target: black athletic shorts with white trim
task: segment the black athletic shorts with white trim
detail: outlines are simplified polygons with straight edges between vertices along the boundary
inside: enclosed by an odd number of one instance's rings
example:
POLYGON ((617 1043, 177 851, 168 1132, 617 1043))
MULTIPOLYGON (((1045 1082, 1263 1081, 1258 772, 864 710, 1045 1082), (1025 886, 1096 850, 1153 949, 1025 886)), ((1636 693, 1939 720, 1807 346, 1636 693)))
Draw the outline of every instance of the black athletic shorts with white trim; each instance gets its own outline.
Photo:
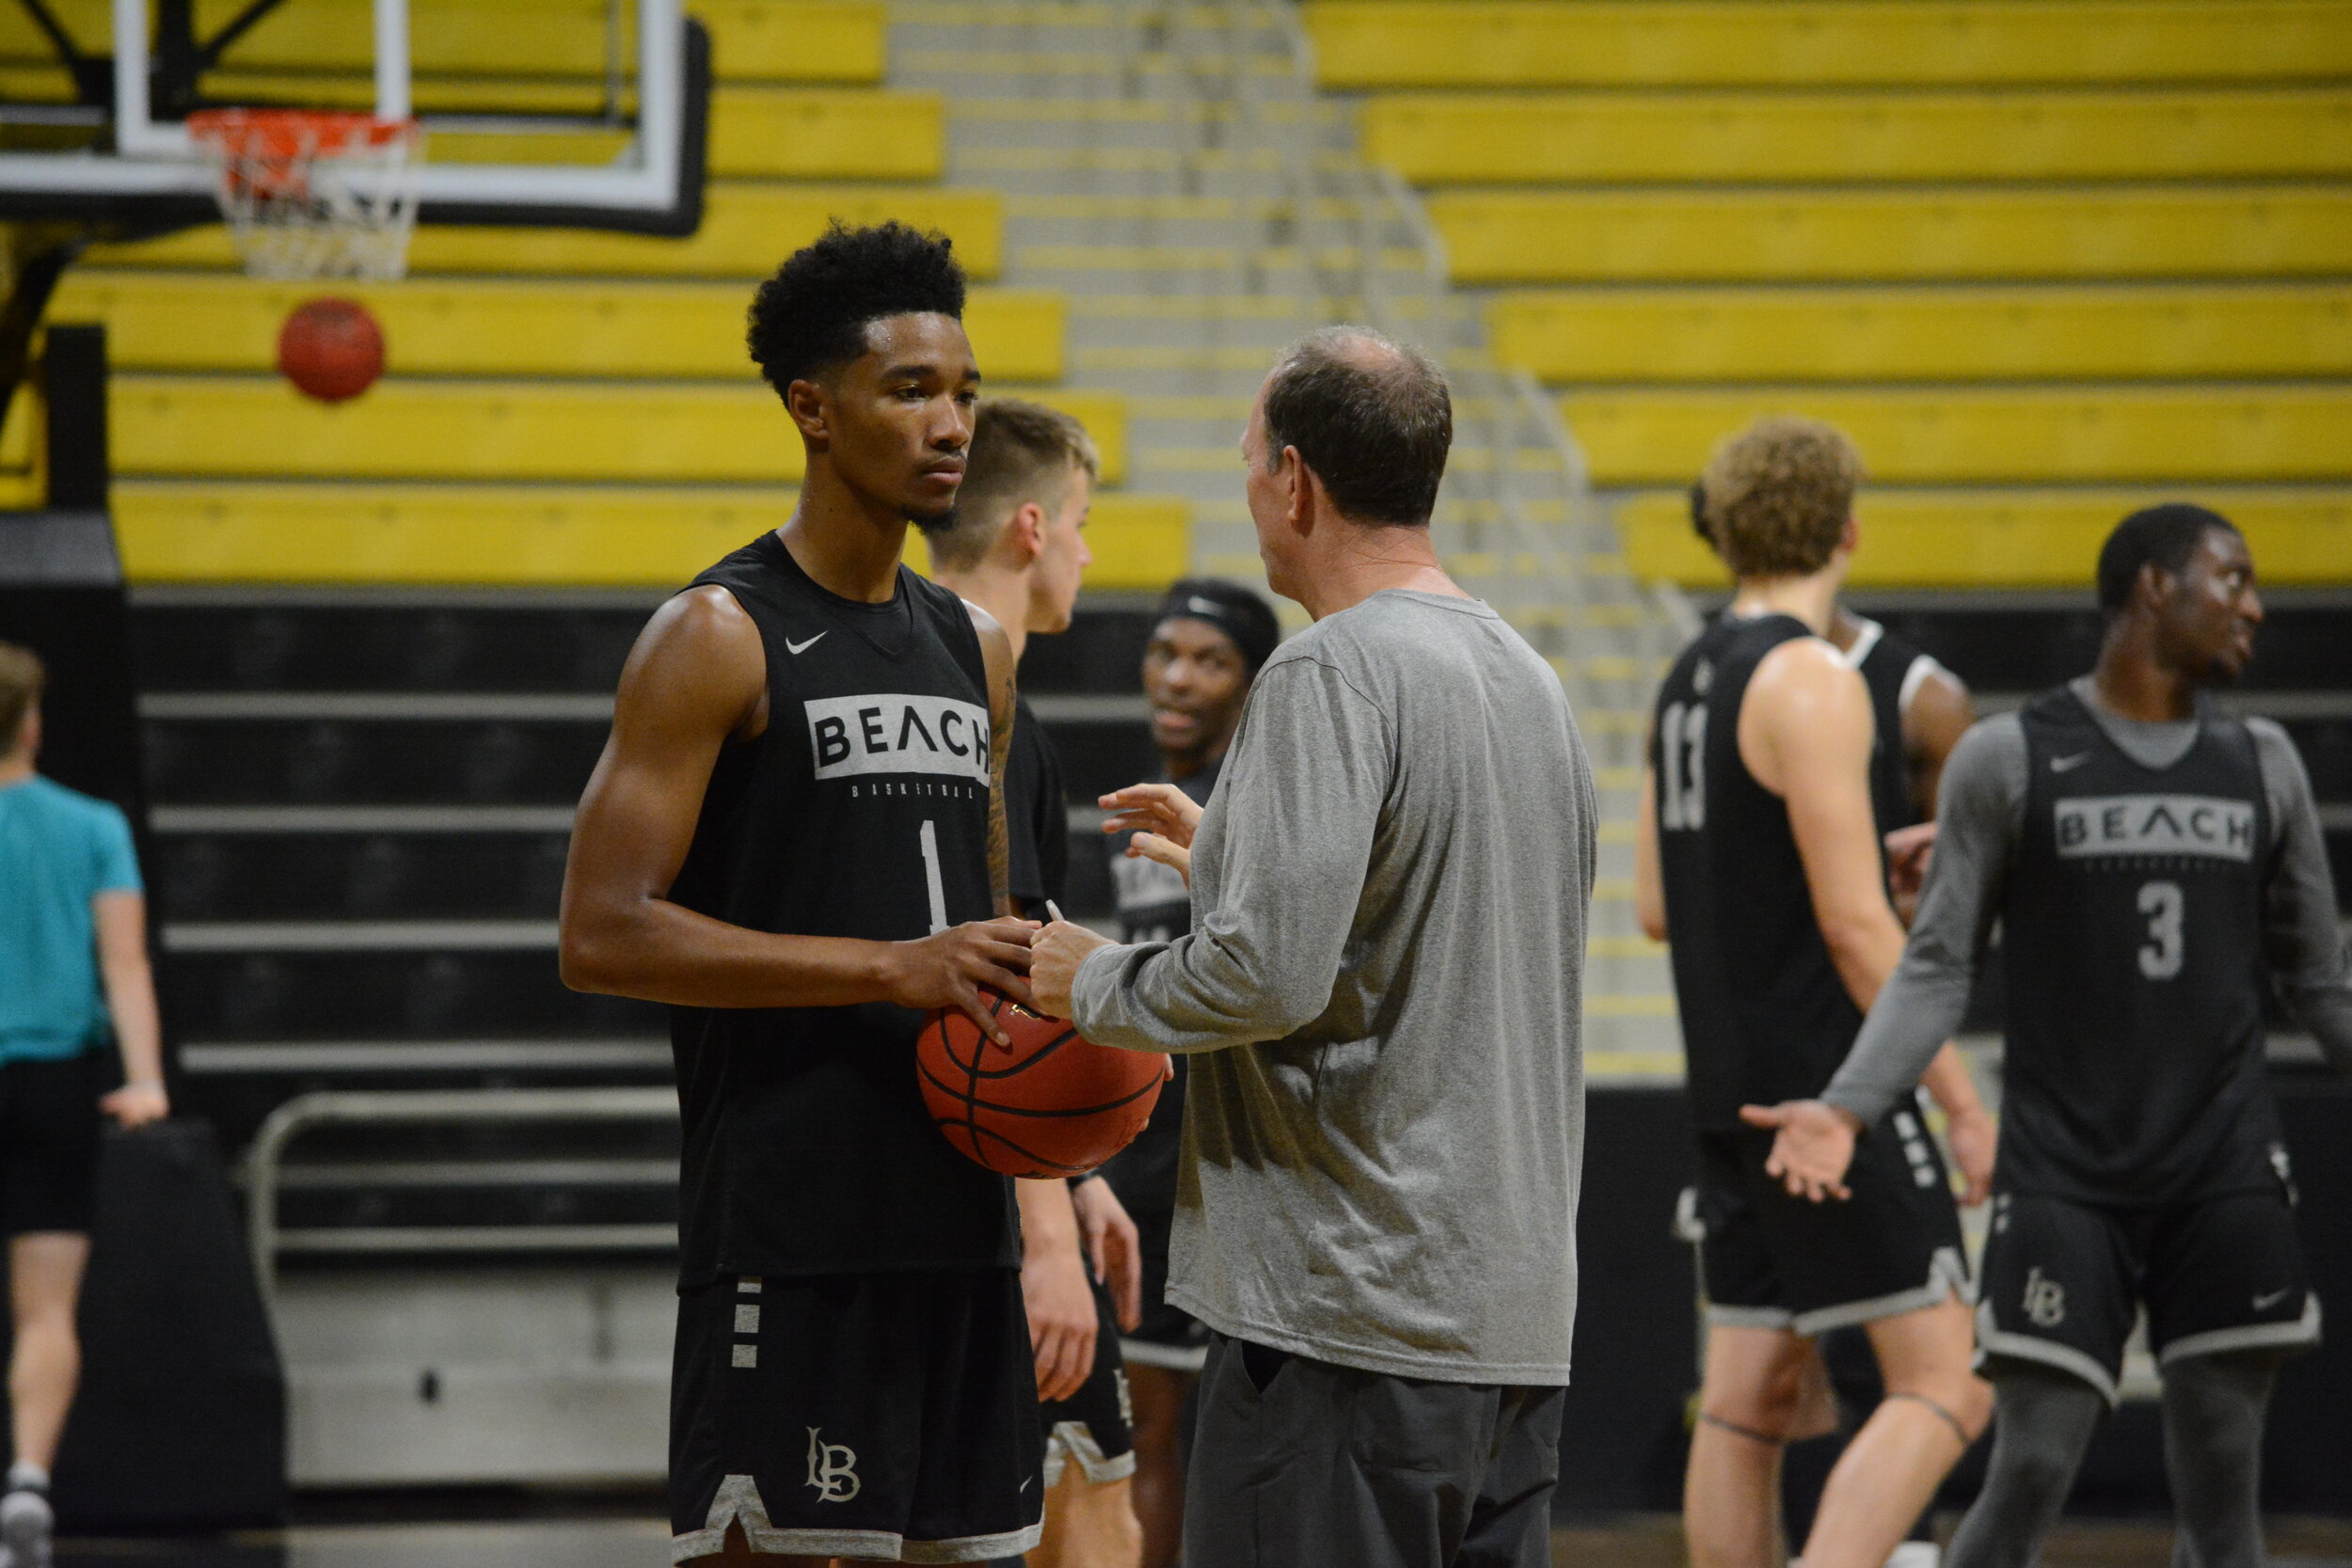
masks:
POLYGON ((674 1372, 670 1476, 674 1563, 718 1554, 736 1525, 755 1552, 924 1563, 981 1561, 1025 1553, 1041 1537, 1043 1455, 1034 1365, 1017 1270, 987 1269, 760 1279, 730 1276, 681 1291, 674 1372))
POLYGON ((37 1233, 87 1234, 91 1227, 101 1141, 102 1067, 95 1052, 57 1060, 12 1060, 0 1063, 0 1237, 37 1233))
POLYGON ((1104 1483, 1132 1477, 1136 1465, 1133 1440, 1132 1403, 1122 1359, 1113 1298, 1107 1287, 1099 1281, 1091 1284, 1098 1314, 1094 1362, 1087 1381, 1068 1400, 1044 1402, 1040 1406, 1046 1445, 1043 1474, 1048 1488, 1060 1483, 1067 1464, 1074 1460, 1089 1482, 1104 1483))
POLYGON ((2106 1208, 2054 1196, 1996 1195, 1978 1307, 1978 1366, 1996 1369, 2003 1360, 2037 1363, 2074 1374, 2116 1403, 2124 1351, 2141 1303, 2148 1310, 2150 1345, 2161 1366, 2194 1355, 2263 1349, 2289 1352, 2313 1347, 2321 1338, 2320 1304, 2309 1284, 2288 1195, 2275 1190, 2234 1193, 2159 1207, 2106 1208))
POLYGON ((1132 1211, 1138 1231, 1138 1247, 1142 1262, 1142 1309, 1138 1326, 1122 1340, 1122 1353, 1129 1365, 1155 1367, 1180 1372, 1198 1373, 1205 1364, 1212 1335, 1206 1325, 1166 1300, 1173 1215, 1168 1211, 1132 1211))
POLYGON ((1774 1136, 1770 1130, 1750 1128, 1699 1132, 1697 1186, 1686 1197, 1684 1232, 1696 1241, 1708 1324, 1786 1329, 1806 1336, 1931 1307, 1949 1296, 1969 1300, 1969 1283, 1956 1207, 1941 1158, 1914 1101, 1893 1111, 1858 1142, 1846 1180, 1851 1197, 1817 1203, 1789 1194, 1763 1168, 1774 1136))

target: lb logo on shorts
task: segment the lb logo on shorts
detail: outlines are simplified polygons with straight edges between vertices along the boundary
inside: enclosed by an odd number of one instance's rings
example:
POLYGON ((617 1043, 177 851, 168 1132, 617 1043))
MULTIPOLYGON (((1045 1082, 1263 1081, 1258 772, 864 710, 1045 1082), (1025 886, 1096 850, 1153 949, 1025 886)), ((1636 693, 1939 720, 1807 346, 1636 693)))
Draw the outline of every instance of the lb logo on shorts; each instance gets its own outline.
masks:
POLYGON ((809 1428, 808 1470, 807 1484, 818 1492, 819 1501, 847 1502, 858 1495, 861 1483, 854 1471, 857 1456, 849 1446, 823 1443, 819 1428, 809 1428))
POLYGON ((2054 1328, 2061 1323, 2065 1317, 2064 1288, 2057 1282, 2044 1278, 2039 1266, 2030 1269, 2024 1293, 2023 1308, 2032 1323, 2043 1328, 2054 1328))

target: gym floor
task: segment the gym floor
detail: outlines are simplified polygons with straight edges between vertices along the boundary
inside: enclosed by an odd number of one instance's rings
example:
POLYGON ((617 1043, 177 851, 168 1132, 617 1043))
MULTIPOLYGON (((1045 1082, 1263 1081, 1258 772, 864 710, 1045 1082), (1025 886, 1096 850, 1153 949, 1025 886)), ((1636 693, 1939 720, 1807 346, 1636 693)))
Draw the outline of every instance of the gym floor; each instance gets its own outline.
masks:
MULTIPOLYGON (((667 1529, 658 1519, 606 1519, 312 1526, 217 1543, 63 1541, 59 1544, 59 1561, 76 1568, 658 1568, 666 1562, 667 1529)), ((1664 1515, 1576 1524, 1554 1533, 1554 1561, 1562 1568, 1684 1568, 1678 1521, 1664 1515)), ((2061 1526, 2044 1559, 2044 1568, 2154 1568, 2169 1560, 2171 1531, 2161 1523, 2136 1521, 2071 1521, 2061 1526)), ((2352 1568, 2352 1519, 2273 1519, 2269 1536, 2272 1568, 2352 1568)))

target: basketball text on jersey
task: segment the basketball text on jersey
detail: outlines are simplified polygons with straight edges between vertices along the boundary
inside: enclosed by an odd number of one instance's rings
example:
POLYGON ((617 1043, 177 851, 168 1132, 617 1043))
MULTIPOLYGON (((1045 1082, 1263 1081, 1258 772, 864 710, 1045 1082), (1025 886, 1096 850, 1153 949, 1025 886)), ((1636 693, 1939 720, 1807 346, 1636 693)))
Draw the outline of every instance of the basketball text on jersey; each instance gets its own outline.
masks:
POLYGON ((967 779, 986 785, 990 781, 990 726, 987 709, 969 702, 940 696, 870 693, 807 700, 804 705, 809 729, 815 777, 818 781, 878 774, 928 774, 967 779))
POLYGON ((2115 856, 2189 856, 2251 862, 2254 848, 2255 813, 2252 801, 2205 796, 2154 794, 2062 799, 2054 801, 2057 852, 2063 859, 2115 856))

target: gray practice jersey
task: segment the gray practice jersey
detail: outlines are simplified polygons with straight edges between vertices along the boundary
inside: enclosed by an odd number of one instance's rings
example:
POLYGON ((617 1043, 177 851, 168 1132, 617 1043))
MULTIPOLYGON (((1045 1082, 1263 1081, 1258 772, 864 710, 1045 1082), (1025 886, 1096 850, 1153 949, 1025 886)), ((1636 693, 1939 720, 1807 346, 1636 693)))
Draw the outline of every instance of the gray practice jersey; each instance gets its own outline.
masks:
MULTIPOLYGON (((1871 1009, 1855 1047, 1822 1096, 1871 1124, 1916 1083, 1937 1049, 1961 1024, 2025 829, 2029 754, 2021 718, 2011 713, 1979 723, 1963 737, 1947 763, 1939 796, 1939 832, 1927 886, 1900 964, 1871 1009)), ((2247 720, 2259 763, 2272 840, 2262 848, 2268 866, 2261 901, 2263 962, 2290 1015, 2310 1029, 2337 1068, 2352 1074, 2352 994, 2322 833, 2307 774, 2291 740, 2275 722, 2247 720)), ((2121 718, 2101 705, 2090 677, 2079 677, 2070 687, 2112 743, 2145 768, 2167 769, 2185 757, 2199 739, 2200 719, 2151 723, 2121 718)))
POLYGON ((1450 596, 1388 590, 1286 641, 1260 673, 1193 848, 1194 931, 1172 941, 1091 954, 1074 985, 1074 1019, 1090 1040, 1129 1048, 1192 1053, 1168 1299, 1221 1333, 1375 1372, 1463 1382, 1541 1385, 1567 1382, 1575 1294, 1574 1223, 1582 1158, 1581 961, 1595 863, 1595 803, 1589 763, 1558 678, 1487 605, 1450 596))

